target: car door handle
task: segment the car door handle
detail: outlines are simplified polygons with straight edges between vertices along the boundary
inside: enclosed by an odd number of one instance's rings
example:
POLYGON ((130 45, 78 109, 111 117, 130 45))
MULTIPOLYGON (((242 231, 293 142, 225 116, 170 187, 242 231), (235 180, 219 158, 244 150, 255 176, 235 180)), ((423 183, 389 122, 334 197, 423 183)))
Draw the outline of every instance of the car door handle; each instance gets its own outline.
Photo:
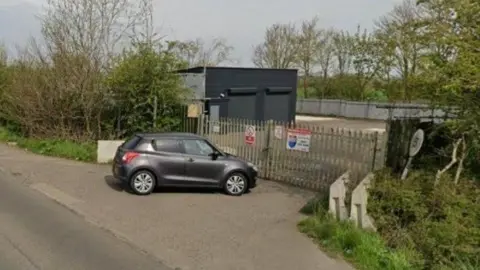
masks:
POLYGON ((195 160, 192 158, 187 158, 188 163, 189 162, 193 162, 195 160))

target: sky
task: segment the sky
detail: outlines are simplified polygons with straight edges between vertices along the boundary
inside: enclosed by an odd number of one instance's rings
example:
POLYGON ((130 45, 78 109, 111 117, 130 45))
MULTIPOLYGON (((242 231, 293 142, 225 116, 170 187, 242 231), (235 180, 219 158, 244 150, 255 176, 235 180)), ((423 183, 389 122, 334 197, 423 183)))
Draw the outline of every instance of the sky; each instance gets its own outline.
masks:
MULTIPOLYGON (((374 20, 385 14, 393 8, 394 4, 401 2, 400 0, 262 0, 154 0, 154 18, 158 33, 170 40, 177 39, 182 40, 200 38, 208 41, 217 38, 225 38, 235 48, 233 56, 241 66, 252 66, 251 59, 253 46, 262 42, 264 33, 267 27, 275 23, 297 23, 318 16, 322 27, 327 28, 333 27, 339 29, 354 31, 358 24, 368 29, 372 28, 374 20)), ((40 28, 34 14, 41 12, 41 7, 45 0, 0 0, 0 39, 11 47, 11 44, 26 42, 29 35, 38 35, 40 28)))

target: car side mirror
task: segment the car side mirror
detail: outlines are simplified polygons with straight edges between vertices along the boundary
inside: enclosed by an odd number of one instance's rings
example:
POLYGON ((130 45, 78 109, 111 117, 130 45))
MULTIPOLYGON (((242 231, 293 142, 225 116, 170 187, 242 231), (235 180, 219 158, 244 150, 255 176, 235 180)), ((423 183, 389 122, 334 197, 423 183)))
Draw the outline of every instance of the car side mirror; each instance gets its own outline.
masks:
POLYGON ((215 151, 210 154, 208 155, 213 159, 211 160, 216 160, 221 154, 217 151, 215 151))

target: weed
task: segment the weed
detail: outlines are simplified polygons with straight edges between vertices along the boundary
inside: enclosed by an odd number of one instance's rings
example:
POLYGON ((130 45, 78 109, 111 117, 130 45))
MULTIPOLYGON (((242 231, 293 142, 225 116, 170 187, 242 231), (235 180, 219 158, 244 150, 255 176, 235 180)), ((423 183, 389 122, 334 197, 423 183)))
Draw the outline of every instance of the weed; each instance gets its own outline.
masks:
POLYGON ((7 142, 13 142, 17 143, 17 146, 28 150, 34 153, 43 155, 59 157, 81 161, 88 162, 96 161, 96 144, 88 142, 80 143, 66 140, 50 139, 44 139, 24 138, 4 128, 0 128, 0 141, 7 142))
POLYGON ((397 270, 418 269, 410 263, 409 259, 413 256, 406 251, 389 249, 379 235, 373 232, 365 231, 357 228, 351 223, 347 221, 338 221, 328 215, 315 215, 307 218, 298 224, 300 231, 306 234, 328 251, 342 254, 344 258, 352 262, 358 269, 373 270, 397 270))

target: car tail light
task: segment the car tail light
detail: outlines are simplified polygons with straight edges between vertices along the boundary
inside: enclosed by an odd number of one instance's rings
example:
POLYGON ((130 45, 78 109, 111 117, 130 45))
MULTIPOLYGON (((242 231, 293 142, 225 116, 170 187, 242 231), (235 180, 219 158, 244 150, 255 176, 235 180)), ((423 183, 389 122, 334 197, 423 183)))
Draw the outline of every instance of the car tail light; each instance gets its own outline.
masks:
POLYGON ((127 152, 123 155, 122 159, 123 163, 128 164, 137 157, 139 156, 139 154, 135 152, 127 152))

